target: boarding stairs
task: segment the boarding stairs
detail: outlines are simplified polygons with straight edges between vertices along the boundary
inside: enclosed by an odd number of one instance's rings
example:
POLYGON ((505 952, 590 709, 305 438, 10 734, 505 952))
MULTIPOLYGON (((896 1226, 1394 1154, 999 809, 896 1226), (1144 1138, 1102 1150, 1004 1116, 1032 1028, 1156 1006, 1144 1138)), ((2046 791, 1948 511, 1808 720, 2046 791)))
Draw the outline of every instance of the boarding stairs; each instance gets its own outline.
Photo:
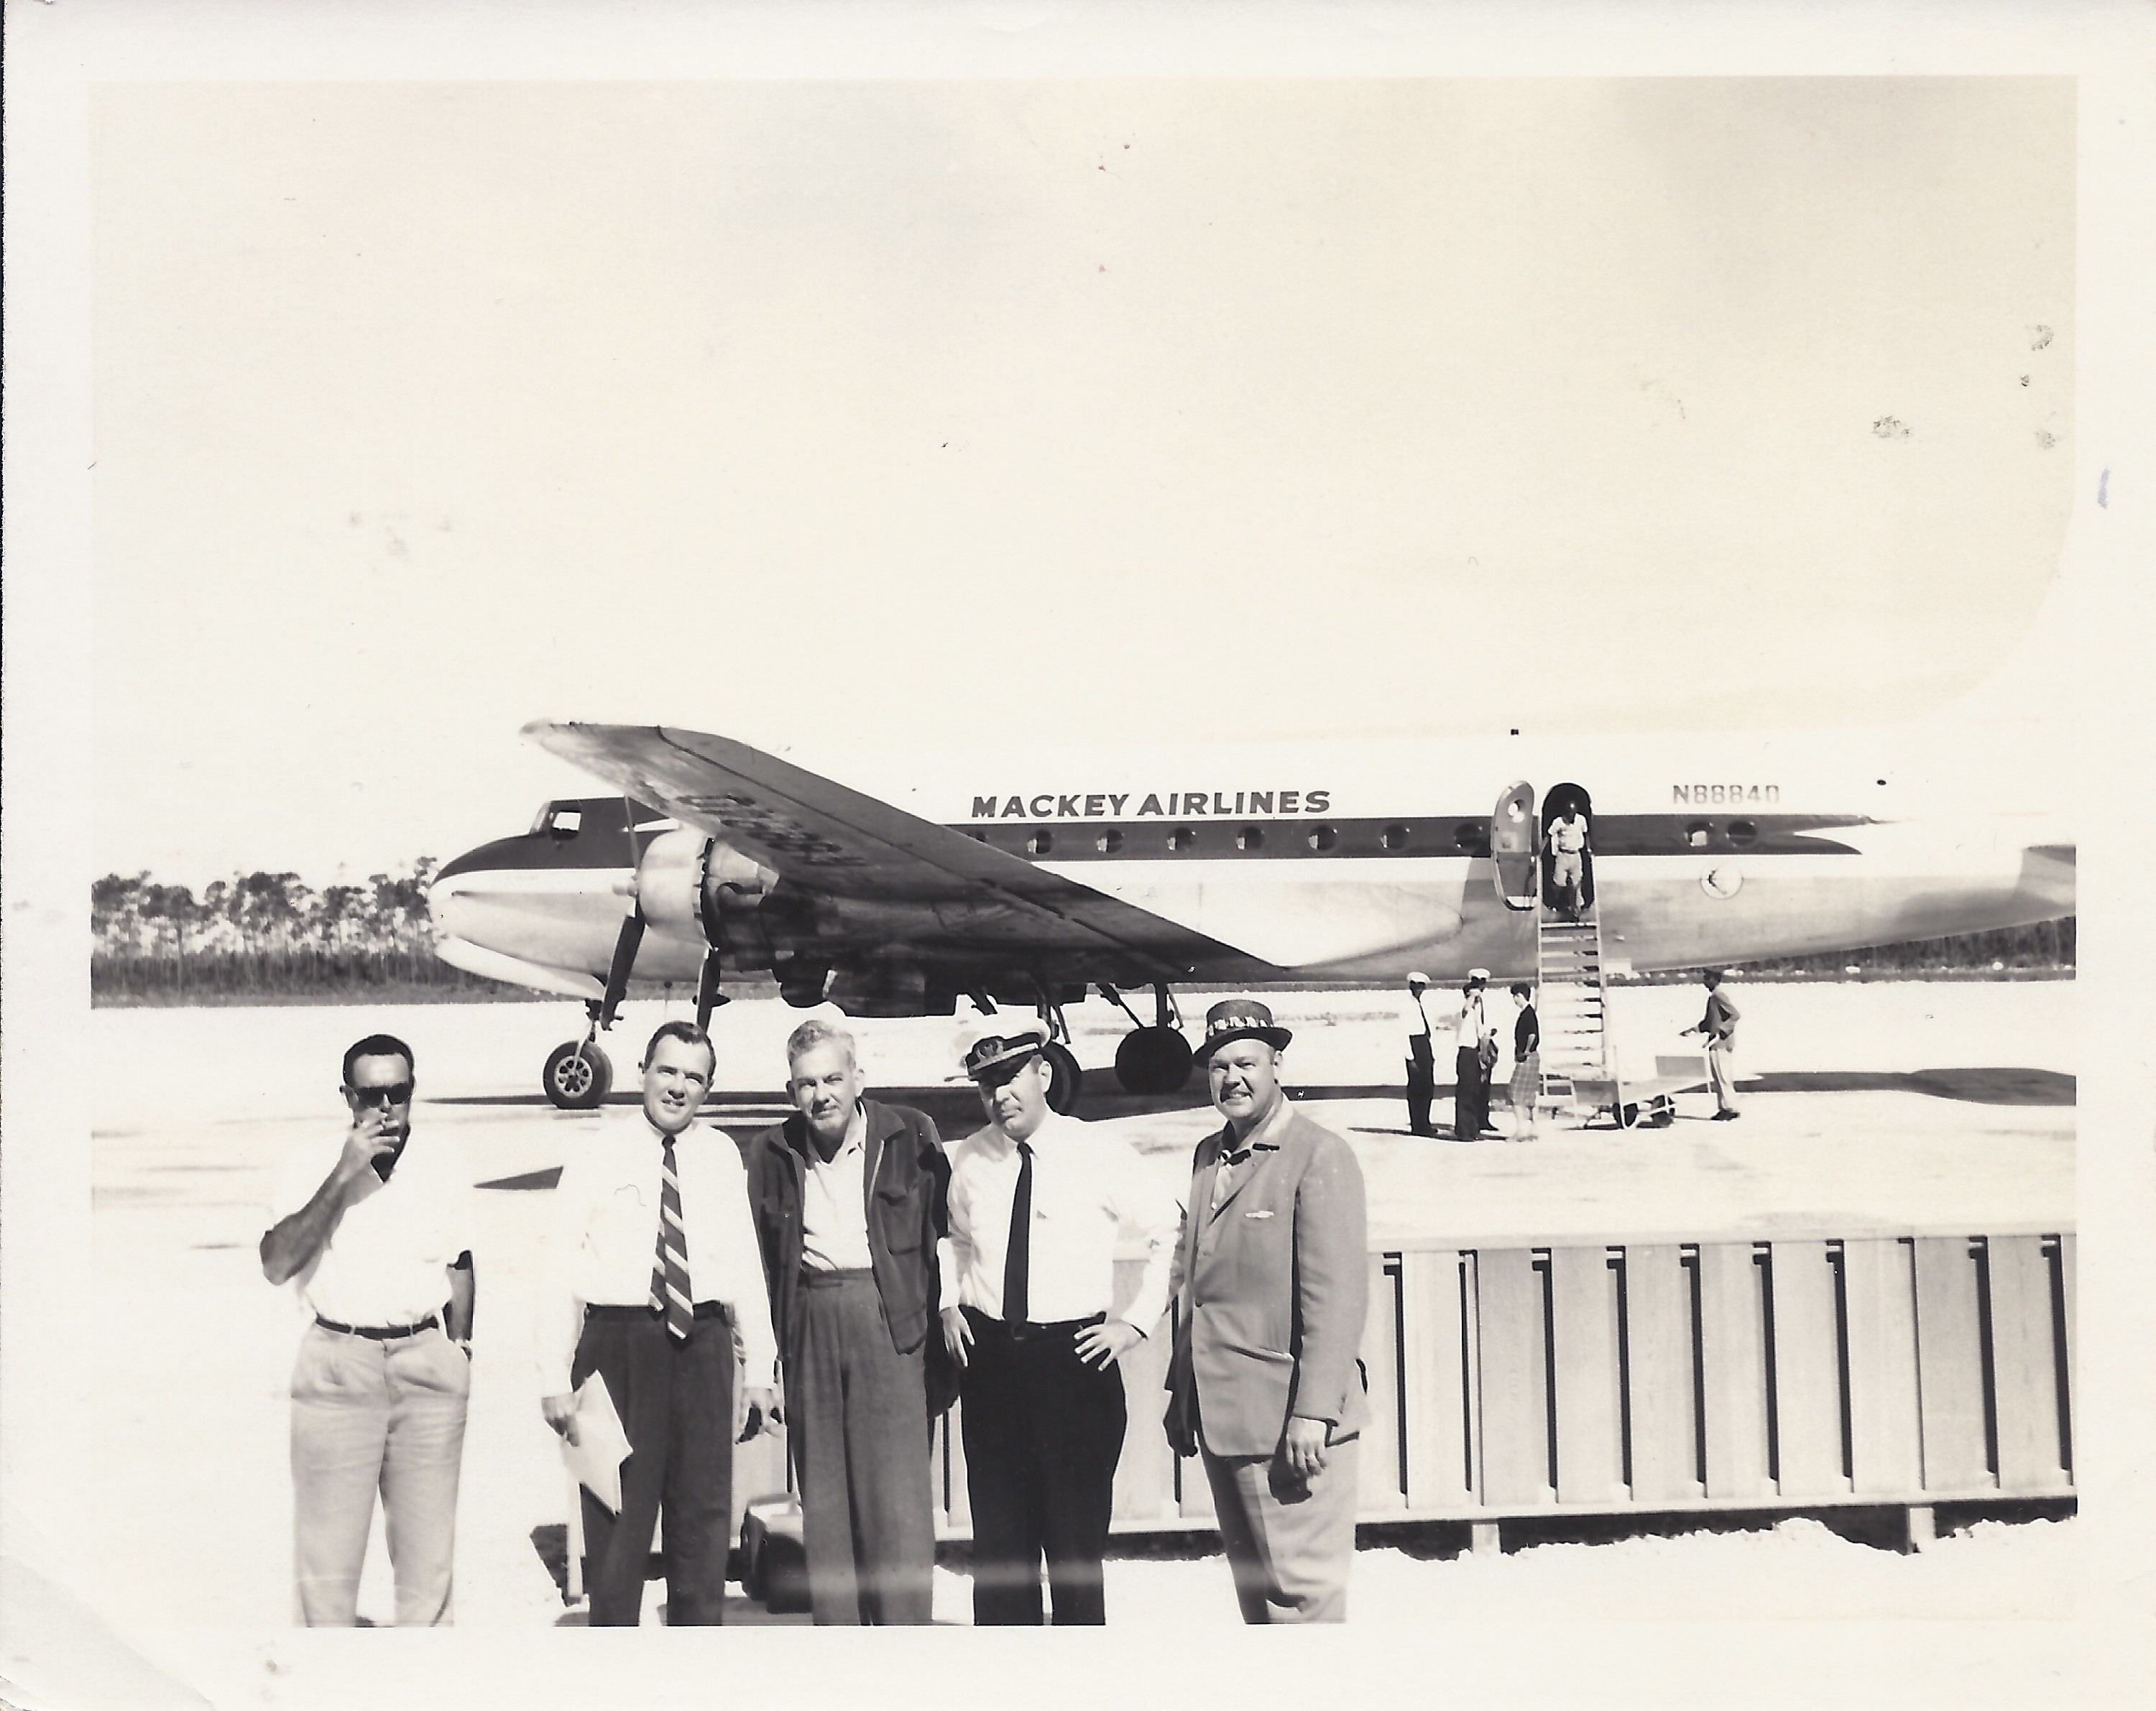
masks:
POLYGON ((1607 1033, 1604 963, 1598 910, 1591 905, 1576 923, 1539 902, 1537 908, 1537 1012, 1540 1031, 1541 1093, 1538 1108, 1584 1119, 1611 1103, 1615 1096, 1615 1077, 1607 1033))

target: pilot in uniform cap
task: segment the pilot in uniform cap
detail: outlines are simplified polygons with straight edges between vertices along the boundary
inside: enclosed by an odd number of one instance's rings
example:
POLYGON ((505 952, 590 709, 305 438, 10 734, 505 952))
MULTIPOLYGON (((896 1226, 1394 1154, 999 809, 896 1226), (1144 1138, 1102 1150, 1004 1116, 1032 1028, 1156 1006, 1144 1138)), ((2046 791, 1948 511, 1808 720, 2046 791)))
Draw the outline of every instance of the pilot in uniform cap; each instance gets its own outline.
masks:
POLYGON ((998 1014, 982 1018, 965 1029, 960 1035, 962 1066, 967 1075, 976 1081, 1004 1079, 994 1072, 1042 1051, 1046 1043, 1046 1026, 1037 1019, 998 1014))

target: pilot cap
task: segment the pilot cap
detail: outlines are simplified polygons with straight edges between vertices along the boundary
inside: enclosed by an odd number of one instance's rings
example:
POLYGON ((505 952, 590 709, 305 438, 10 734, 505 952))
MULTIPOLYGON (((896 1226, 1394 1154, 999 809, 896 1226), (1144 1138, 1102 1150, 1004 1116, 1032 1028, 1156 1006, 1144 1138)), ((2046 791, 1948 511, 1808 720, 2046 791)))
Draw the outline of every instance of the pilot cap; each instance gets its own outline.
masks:
POLYGON ((1199 1062, 1205 1062, 1219 1046, 1240 1038, 1255 1037, 1265 1040, 1276 1050, 1285 1049, 1292 1037, 1290 1030, 1276 1025, 1268 1006, 1253 999, 1237 999, 1221 1001, 1210 1008, 1207 1013, 1204 1039, 1194 1054, 1199 1062))
POLYGON ((1046 1027, 1037 1019, 998 1015, 983 1017, 968 1026, 960 1035, 962 1066, 967 1076, 977 1081, 989 1078, 996 1071, 1041 1051, 1046 1043, 1046 1027))
POLYGON ((1421 971, 1409 972, 1404 978, 1408 984, 1421 984, 1426 986, 1431 984, 1428 976, 1421 971))
POLYGON ((1471 968, 1466 977, 1469 981, 1487 984, 1491 978, 1490 971, 1485 968, 1471 968))

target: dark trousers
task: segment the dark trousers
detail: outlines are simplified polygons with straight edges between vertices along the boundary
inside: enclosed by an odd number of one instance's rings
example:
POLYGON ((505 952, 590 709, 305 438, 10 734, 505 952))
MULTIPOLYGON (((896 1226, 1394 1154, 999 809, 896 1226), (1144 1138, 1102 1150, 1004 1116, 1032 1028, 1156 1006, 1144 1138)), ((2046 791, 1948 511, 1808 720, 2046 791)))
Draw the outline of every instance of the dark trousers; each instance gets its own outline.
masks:
POLYGON ((1476 1048, 1460 1047, 1455 1051, 1455 1139, 1472 1140, 1478 1138, 1488 1119, 1488 1092, 1486 1071, 1476 1048))
POLYGON ((617 1517, 587 1490, 580 1490, 591 1626, 635 1626, 639 1621, 648 1559, 660 1509, 665 1508, 664 1555, 669 1626, 717 1625, 721 1621, 730 1544, 736 1359, 732 1326, 725 1316, 700 1307, 689 1342, 677 1345, 657 1315, 642 1308, 588 1308, 572 1369, 572 1385, 597 1370, 607 1386, 633 1450, 622 1468, 622 1509, 617 1517))
POLYGON ((804 1543, 812 1607, 816 1625, 927 1624, 930 1620, 934 1534, 923 1348, 902 1355, 896 1351, 871 1272, 803 1272, 786 1363, 788 1421, 803 1510, 804 1543))
POLYGON ((1431 1133, 1430 1117, 1435 1089, 1433 1046, 1429 1035, 1410 1035, 1408 1039, 1409 1055, 1406 1063, 1406 1095, 1411 1131, 1417 1135, 1431 1133))
POLYGON ((1105 1371, 1087 1366, 1075 1354, 1075 1326, 1014 1338, 1002 1323, 967 1308, 973 1336, 961 1386, 961 1417, 973 1524, 975 1625, 1040 1625, 1043 1613, 1040 1575, 1045 1555, 1055 1625, 1100 1625, 1106 1621, 1101 1572, 1112 1503, 1112 1483, 1127 1421, 1121 1369, 1112 1362, 1105 1371))

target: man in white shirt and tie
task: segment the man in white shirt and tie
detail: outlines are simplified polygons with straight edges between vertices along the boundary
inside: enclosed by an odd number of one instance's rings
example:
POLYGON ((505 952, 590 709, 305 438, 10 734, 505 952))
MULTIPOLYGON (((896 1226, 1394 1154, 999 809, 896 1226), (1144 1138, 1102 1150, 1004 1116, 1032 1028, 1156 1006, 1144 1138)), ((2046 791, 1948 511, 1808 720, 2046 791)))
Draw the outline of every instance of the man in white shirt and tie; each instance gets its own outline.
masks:
POLYGON ((1101 1569, 1127 1414, 1118 1359, 1148 1334, 1163 1315, 1182 1212, 1174 1195, 1125 1142, 1050 1110, 1044 1023, 997 1015, 969 1030, 962 1063, 978 1086, 988 1125, 952 1148, 947 1239, 939 1245, 942 1330, 949 1354, 961 1365, 961 1422, 973 1523, 974 1616, 976 1625, 1039 1625, 1042 1620, 1041 1568, 1045 1556, 1055 1625, 1100 1625, 1105 1619, 1101 1569), (1148 1250, 1134 1297, 1111 1318, 1118 1231, 1127 1222, 1142 1232, 1148 1250))
POLYGON ((1424 999, 1429 977, 1419 972, 1411 972, 1406 978, 1409 997, 1401 1008, 1401 1021, 1406 1038, 1407 1101, 1412 1134, 1428 1137, 1435 1133, 1430 1115, 1435 1093, 1435 1058, 1432 1030, 1424 999))
POLYGON ((776 1349, 740 1151, 727 1134, 696 1120, 716 1066, 713 1047, 701 1028, 677 1020, 654 1031, 643 1063, 642 1110, 634 1118, 607 1118, 573 1150, 557 1184, 536 1335, 542 1412, 551 1426, 576 1441, 576 1389, 594 1371, 603 1378, 629 1442, 619 1515, 581 1490, 591 1626, 635 1626, 639 1619, 646 1561, 661 1507, 669 1626, 721 1623, 732 1526, 732 1446, 760 1431, 773 1414, 776 1349))
POLYGON ((1486 1001, 1489 970, 1478 968, 1471 969, 1463 985, 1460 1008, 1455 1024, 1455 1069, 1454 1140, 1477 1142, 1489 1126, 1488 1082, 1490 1065, 1494 1060, 1494 1030, 1488 1019, 1486 1001))

